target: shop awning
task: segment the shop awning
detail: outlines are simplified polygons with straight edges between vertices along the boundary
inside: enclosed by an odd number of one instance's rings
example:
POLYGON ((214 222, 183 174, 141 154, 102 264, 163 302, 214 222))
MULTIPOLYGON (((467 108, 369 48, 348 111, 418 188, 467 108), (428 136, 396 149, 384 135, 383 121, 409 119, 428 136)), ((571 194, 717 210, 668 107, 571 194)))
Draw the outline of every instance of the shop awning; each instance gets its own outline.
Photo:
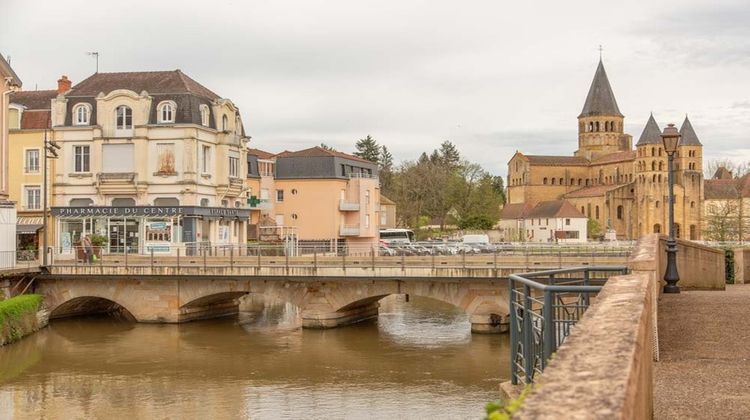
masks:
POLYGON ((19 216, 17 219, 17 223, 16 230, 17 234, 36 234, 38 230, 43 227, 43 218, 39 217, 19 216))

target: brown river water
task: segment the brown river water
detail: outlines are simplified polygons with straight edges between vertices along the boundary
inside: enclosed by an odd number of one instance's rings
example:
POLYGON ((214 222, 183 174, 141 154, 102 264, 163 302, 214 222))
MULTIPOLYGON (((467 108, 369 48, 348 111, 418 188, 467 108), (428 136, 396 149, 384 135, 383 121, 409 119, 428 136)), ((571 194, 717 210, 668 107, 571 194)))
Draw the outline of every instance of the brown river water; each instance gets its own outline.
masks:
POLYGON ((332 330, 302 330, 294 306, 281 303, 252 304, 257 312, 241 313, 239 317, 172 325, 134 324, 108 317, 55 320, 47 328, 12 345, 0 348, 0 419, 232 419, 237 418, 282 419, 425 419, 482 418, 485 403, 498 397, 499 383, 509 377, 509 344, 507 335, 471 335, 468 317, 454 306, 414 296, 407 303, 402 295, 381 300, 380 316, 375 320, 332 330))

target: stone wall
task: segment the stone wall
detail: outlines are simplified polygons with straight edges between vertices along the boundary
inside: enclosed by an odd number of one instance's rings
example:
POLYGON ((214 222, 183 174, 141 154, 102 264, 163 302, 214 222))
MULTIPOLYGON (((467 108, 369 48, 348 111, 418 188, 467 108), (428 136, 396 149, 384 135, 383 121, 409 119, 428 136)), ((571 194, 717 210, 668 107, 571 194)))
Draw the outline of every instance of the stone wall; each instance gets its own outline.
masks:
POLYGON ((742 284, 746 283, 750 283, 750 248, 739 248, 734 250, 735 266, 735 283, 742 284))
MULTIPOLYGON (((653 412, 653 361, 658 360, 658 348, 657 303, 664 283, 662 279, 666 263, 665 238, 652 233, 638 240, 628 264, 632 274, 611 278, 565 342, 557 351, 516 417, 531 419, 612 419, 651 419, 653 412)), ((701 289, 724 290, 724 252, 686 241, 678 241, 678 267, 681 278, 679 285, 685 289, 701 289)))

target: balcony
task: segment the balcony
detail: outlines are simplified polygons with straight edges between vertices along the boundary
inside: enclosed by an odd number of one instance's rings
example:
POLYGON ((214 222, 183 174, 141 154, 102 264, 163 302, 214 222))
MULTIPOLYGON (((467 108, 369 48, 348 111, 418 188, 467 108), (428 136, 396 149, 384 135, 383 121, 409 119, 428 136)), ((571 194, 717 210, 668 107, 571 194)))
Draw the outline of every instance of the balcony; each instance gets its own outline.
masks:
POLYGON ((348 201, 345 199, 341 199, 339 205, 339 210, 342 211, 359 211, 360 209, 360 204, 357 202, 352 202, 348 201))
POLYGON ((340 236, 359 236, 360 234, 360 226, 358 225, 341 225, 340 228, 340 236))

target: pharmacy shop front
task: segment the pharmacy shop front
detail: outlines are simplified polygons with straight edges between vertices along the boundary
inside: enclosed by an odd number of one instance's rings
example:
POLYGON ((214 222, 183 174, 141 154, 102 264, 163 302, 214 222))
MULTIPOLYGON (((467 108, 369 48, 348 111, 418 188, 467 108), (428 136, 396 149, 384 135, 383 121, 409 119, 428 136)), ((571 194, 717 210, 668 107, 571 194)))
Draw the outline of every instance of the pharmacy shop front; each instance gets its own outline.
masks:
POLYGON ((156 206, 111 207, 99 206, 88 206, 86 207, 52 207, 55 231, 55 256, 61 259, 74 259, 79 253, 76 248, 80 248, 82 238, 88 234, 96 246, 101 248, 101 254, 148 254, 176 255, 179 248, 182 255, 189 255, 207 247, 234 246, 246 243, 247 224, 250 213, 250 209, 215 207, 181 206, 160 207, 156 206))

